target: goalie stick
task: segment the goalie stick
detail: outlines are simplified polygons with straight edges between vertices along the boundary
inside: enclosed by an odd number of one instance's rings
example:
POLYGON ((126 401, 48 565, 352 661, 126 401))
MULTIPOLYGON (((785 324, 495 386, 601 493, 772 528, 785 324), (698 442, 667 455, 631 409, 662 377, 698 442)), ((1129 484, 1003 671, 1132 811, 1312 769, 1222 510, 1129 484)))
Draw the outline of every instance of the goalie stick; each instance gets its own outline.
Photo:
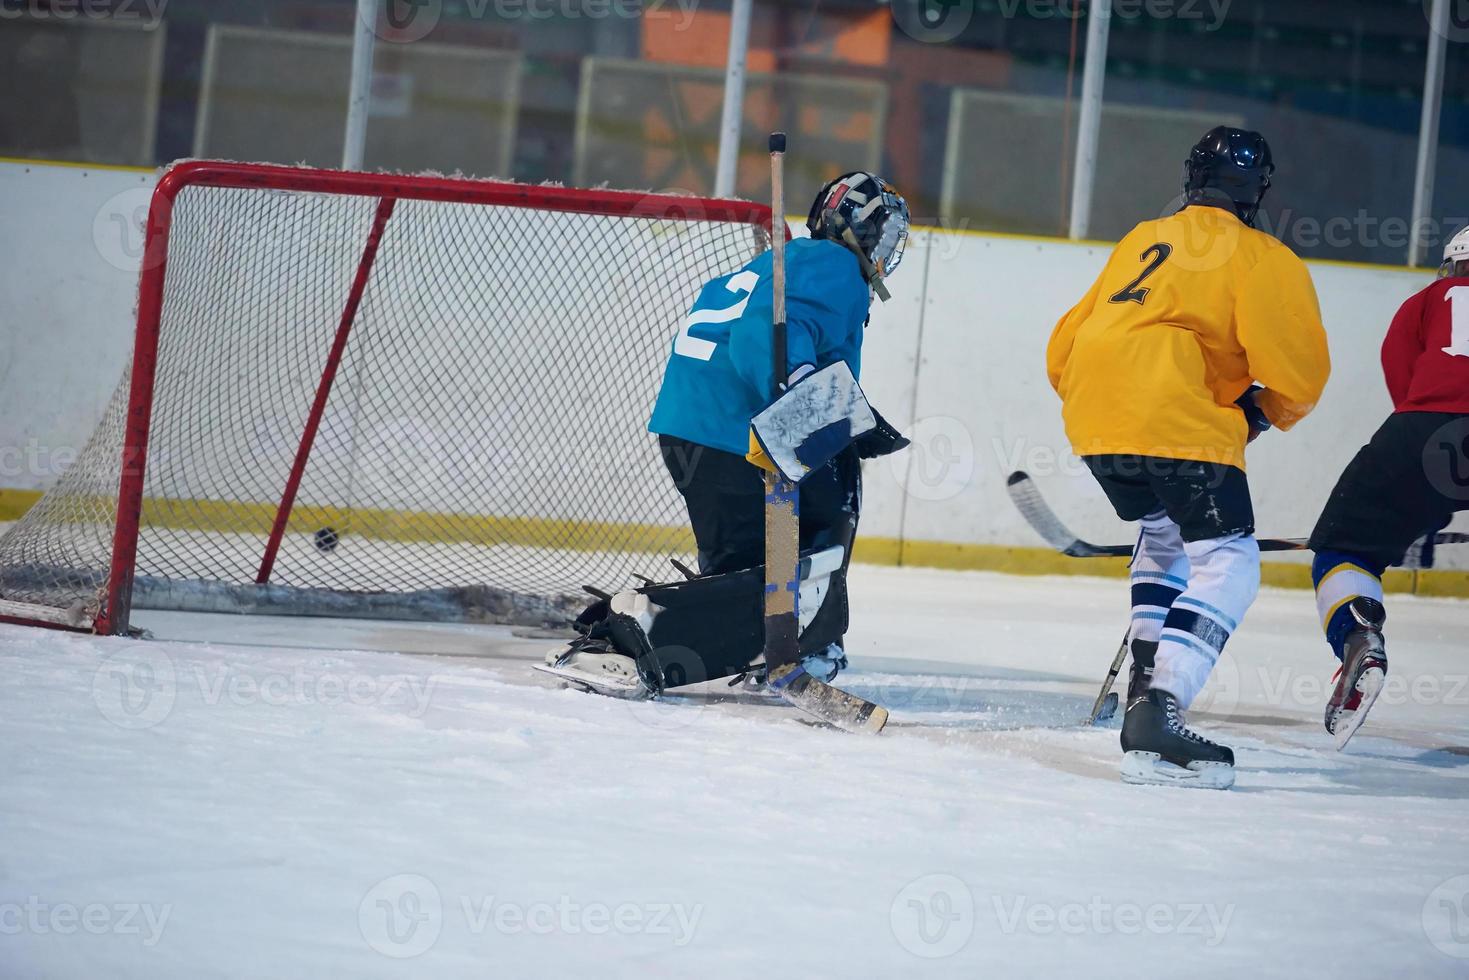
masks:
MULTIPOLYGON (((826 723, 848 732, 877 734, 888 720, 888 710, 827 684, 807 673, 800 664, 798 603, 799 599, 799 485, 767 470, 765 474, 765 542, 764 649, 768 686, 789 703, 826 723)), ((777 398, 788 388, 787 333, 785 298, 785 251, 784 160, 786 134, 772 133, 769 140, 772 180, 772 299, 773 303, 772 374, 773 398, 777 398)))
MULTIPOLYGON (((1097 545, 1079 538, 1066 527, 1043 498, 1029 474, 1018 470, 1007 479, 1007 491, 1012 501, 1034 530, 1060 553, 1074 558, 1130 557, 1134 550, 1134 545, 1097 545)), ((1259 549, 1263 552, 1307 551, 1307 539, 1258 538, 1259 549)), ((1458 532, 1441 532, 1428 538, 1435 544, 1453 544, 1469 542, 1469 534, 1458 532)))

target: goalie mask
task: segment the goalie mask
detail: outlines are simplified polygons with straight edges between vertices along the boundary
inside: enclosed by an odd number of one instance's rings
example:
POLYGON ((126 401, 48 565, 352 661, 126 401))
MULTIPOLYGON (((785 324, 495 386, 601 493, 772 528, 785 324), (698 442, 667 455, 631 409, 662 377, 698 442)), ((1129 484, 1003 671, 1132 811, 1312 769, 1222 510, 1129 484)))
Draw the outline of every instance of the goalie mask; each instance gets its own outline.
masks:
POLYGON ((835 179, 824 186, 815 199, 806 224, 813 239, 825 239, 841 243, 858 255, 865 278, 884 300, 888 297, 880 282, 891 275, 900 265, 907 242, 910 216, 907 204, 896 188, 878 176, 864 172, 852 172, 835 179))

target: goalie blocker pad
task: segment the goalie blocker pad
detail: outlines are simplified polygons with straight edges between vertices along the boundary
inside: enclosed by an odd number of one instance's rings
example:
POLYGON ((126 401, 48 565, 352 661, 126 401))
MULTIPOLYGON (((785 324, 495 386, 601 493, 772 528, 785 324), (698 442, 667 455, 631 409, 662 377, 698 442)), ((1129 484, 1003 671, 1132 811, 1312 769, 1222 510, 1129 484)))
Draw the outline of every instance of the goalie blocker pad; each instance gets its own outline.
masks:
POLYGON ((863 435, 878 428, 878 420, 846 362, 838 361, 800 379, 773 403, 752 419, 752 430, 761 448, 785 480, 797 483, 832 459, 863 435))
MULTIPOLYGON (((581 631, 605 635, 620 653, 636 658, 644 682, 652 692, 743 674, 763 662, 763 613, 764 567, 760 566, 736 572, 626 590, 590 606, 576 621, 581 631)), ((800 572, 799 626, 801 654, 814 653, 842 640, 849 622, 846 580, 846 548, 835 546, 801 556, 800 572)))

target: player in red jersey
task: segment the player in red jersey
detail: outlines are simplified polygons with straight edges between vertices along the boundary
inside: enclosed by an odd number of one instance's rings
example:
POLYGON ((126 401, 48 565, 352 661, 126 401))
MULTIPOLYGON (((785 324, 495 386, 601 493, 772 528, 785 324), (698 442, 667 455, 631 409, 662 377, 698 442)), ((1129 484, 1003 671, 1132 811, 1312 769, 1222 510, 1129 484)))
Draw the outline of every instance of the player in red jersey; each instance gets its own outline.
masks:
POLYGON ((1381 578, 1387 567, 1400 563, 1415 539, 1446 527, 1455 512, 1469 510, 1469 231, 1466 227, 1447 246, 1439 280, 1408 300, 1394 319, 1382 348, 1383 368, 1395 411, 1344 471, 1311 537, 1317 601, 1327 638, 1342 665, 1325 712, 1325 726, 1342 749, 1359 728, 1384 684, 1387 668, 1383 627, 1386 617, 1381 578))

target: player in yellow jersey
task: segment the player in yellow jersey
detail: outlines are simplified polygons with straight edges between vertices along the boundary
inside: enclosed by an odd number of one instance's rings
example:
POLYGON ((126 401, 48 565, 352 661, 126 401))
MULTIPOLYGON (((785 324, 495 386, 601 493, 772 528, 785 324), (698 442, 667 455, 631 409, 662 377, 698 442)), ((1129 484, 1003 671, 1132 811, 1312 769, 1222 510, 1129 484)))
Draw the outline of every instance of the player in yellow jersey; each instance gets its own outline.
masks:
POLYGON ((1220 126, 1205 136, 1187 160, 1184 206, 1170 217, 1142 223, 1118 245, 1092 289, 1056 326, 1047 351, 1048 376, 1063 402, 1063 415, 1073 451, 1084 459, 1122 520, 1142 522, 1131 573, 1133 666, 1122 736, 1124 780, 1226 788, 1233 783, 1233 753, 1188 730, 1183 717, 1259 590, 1260 562, 1245 466, 1245 443, 1270 427, 1288 429, 1312 411, 1329 377, 1329 355, 1316 294, 1308 270, 1288 247, 1253 226, 1275 170, 1269 146, 1259 134, 1220 126))

